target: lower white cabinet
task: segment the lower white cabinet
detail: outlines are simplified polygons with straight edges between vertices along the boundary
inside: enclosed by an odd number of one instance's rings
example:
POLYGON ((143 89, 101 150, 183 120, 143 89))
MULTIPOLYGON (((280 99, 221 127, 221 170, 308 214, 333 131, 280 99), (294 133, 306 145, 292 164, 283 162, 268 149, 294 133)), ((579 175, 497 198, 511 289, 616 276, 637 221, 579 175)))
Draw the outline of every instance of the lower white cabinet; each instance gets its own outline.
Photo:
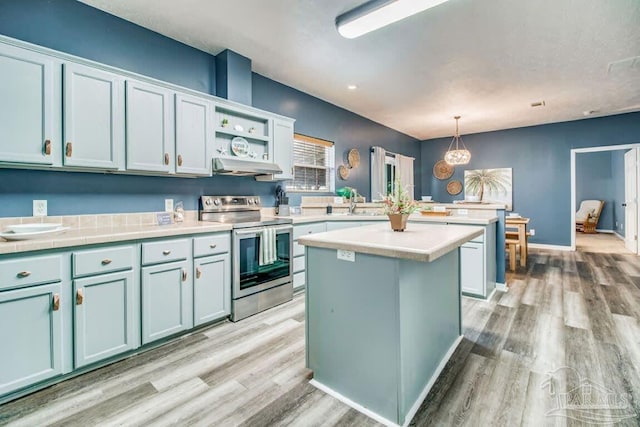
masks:
POLYGON ((231 294, 231 265, 229 252, 225 254, 198 258, 194 259, 194 282, 193 293, 194 315, 194 326, 196 326, 223 318, 230 314, 231 294))
POLYGON ((76 369, 104 364, 106 360, 127 354, 143 345, 186 331, 195 326, 223 319, 231 313, 231 282, 230 233, 219 232, 171 239, 155 239, 141 242, 97 245, 92 247, 56 251, 35 255, 0 255, 0 404, 21 394, 29 387, 49 385, 76 369))
POLYGON ((460 250, 461 266, 461 289, 463 293, 479 296, 484 296, 485 292, 485 256, 483 244, 475 242, 467 242, 461 246, 460 250))
POLYGON ((73 280, 74 304, 75 367, 78 368, 136 348, 138 343, 135 335, 138 310, 135 288, 138 284, 134 277, 134 271, 126 271, 73 280))
POLYGON ((293 264, 293 287, 294 291, 304 289, 306 281, 305 268, 305 247, 297 242, 298 237, 310 234, 314 234, 327 231, 327 222, 317 222, 315 223, 310 223, 294 225, 293 237, 294 241, 293 253, 294 257, 293 264))
POLYGON ((59 375, 63 373, 63 348, 62 343, 63 327, 61 305, 70 303, 62 295, 62 287, 60 283, 54 283, 0 292, 0 341, 3 349, 0 353, 0 396, 59 375))
POLYGON ((193 305, 193 284, 189 266, 190 262, 186 260, 177 262, 171 262, 152 266, 142 267, 142 296, 142 343, 146 344, 191 328, 193 324, 193 317, 192 313, 193 305))

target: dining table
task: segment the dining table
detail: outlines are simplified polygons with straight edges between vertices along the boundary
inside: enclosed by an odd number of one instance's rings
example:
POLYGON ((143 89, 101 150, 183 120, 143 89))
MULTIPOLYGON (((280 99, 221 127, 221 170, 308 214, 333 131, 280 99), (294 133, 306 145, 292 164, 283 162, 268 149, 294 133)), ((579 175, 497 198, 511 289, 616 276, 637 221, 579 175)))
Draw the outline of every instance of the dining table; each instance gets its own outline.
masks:
POLYGON ((527 227, 529 222, 529 218, 525 218, 520 216, 511 216, 507 215, 505 219, 505 228, 513 228, 517 229, 520 251, 520 264, 523 268, 526 266, 527 254, 528 250, 527 245, 528 238, 527 233, 527 227))

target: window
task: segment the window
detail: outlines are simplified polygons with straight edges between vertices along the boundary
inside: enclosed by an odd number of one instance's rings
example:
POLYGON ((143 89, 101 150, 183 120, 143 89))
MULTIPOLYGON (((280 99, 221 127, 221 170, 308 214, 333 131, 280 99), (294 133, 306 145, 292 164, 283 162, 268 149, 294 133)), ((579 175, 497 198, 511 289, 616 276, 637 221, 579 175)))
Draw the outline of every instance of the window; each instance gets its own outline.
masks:
POLYGON ((293 148, 294 178, 287 186, 287 190, 291 191, 310 192, 333 192, 335 189, 335 150, 333 142, 298 134, 295 134, 293 148))

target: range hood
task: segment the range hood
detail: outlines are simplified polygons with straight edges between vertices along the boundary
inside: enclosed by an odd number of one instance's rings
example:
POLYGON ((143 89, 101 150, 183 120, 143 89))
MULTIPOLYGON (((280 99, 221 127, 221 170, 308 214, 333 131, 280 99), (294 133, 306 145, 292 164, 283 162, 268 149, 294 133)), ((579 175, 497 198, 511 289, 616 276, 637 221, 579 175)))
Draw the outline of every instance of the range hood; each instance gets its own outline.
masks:
POLYGON ((235 158, 213 158, 213 173, 221 175, 244 176, 256 176, 282 174, 282 169, 277 164, 273 163, 258 161, 237 159, 235 158))

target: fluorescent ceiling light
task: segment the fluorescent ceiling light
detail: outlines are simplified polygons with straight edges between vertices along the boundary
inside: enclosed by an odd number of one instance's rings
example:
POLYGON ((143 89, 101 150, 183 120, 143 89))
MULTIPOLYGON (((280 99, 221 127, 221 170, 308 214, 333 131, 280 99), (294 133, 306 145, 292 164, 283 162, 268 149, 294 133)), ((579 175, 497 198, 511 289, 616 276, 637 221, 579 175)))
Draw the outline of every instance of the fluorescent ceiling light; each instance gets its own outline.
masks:
POLYGON ((352 85, 348 85, 347 88, 350 90, 355 90, 357 89, 357 85, 351 84, 352 85))
POLYGON ((352 10, 341 15, 336 18, 336 26, 340 34, 346 38, 354 38, 383 27, 420 12, 443 3, 448 0, 373 0, 359 6, 352 10))

